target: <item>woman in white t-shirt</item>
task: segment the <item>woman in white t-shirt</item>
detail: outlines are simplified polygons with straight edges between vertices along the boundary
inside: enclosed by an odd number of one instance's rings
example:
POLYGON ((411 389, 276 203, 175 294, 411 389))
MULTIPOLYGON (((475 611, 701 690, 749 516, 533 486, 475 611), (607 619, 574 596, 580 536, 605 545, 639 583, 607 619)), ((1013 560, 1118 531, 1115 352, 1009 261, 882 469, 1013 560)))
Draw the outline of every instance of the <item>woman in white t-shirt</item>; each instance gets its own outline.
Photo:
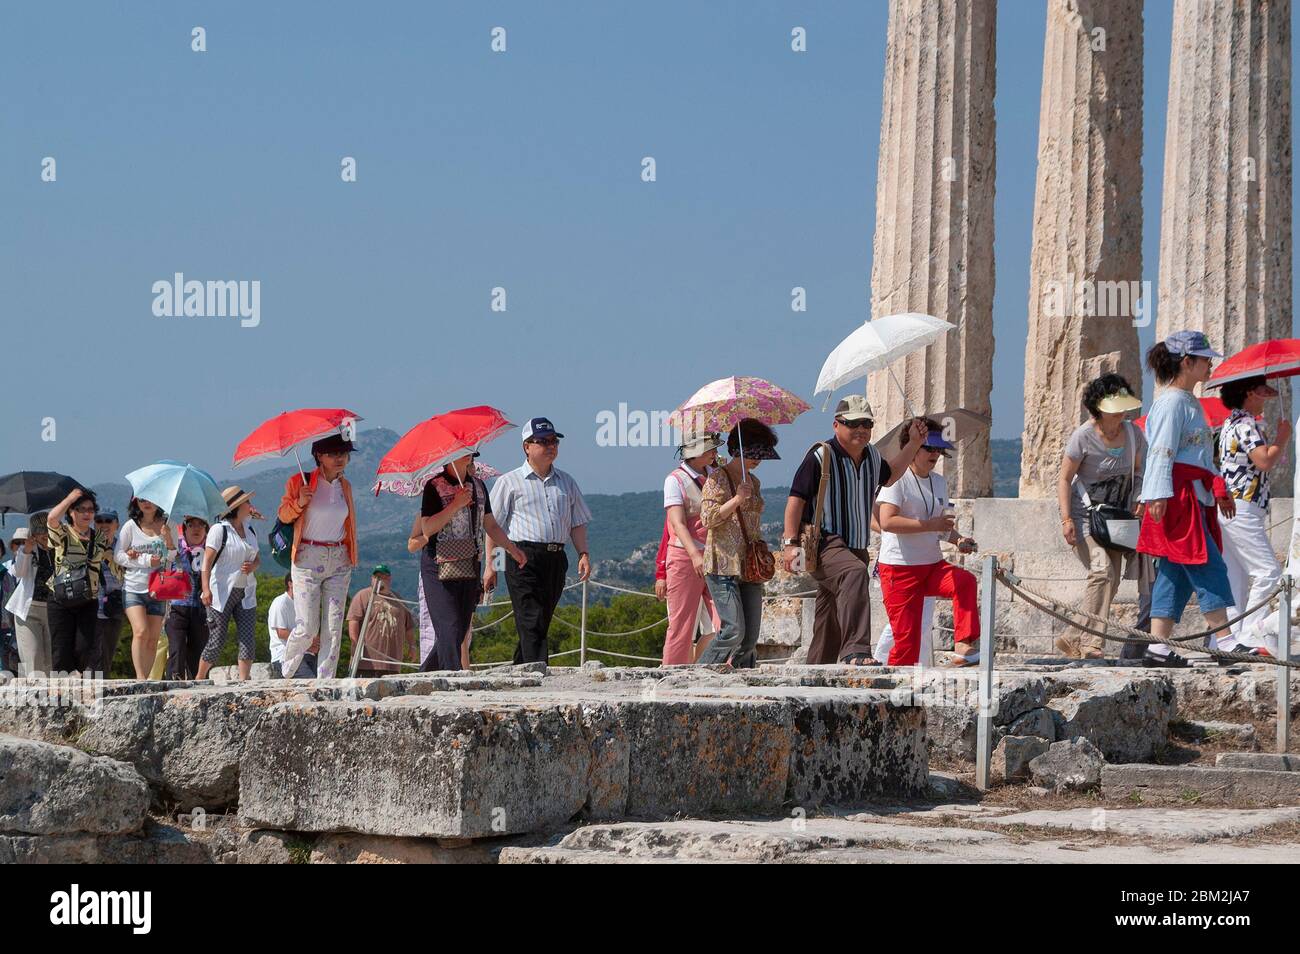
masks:
POLYGON ((251 493, 245 493, 237 485, 221 491, 227 507, 209 531, 206 541, 202 575, 202 602, 207 607, 209 636, 199 664, 198 679, 206 679, 209 671, 218 660, 228 637, 228 623, 235 619, 238 642, 238 668, 240 681, 249 679, 255 650, 256 570, 260 562, 258 542, 251 526, 252 514, 251 493))
MULTIPOLYGON (((895 641, 887 661, 888 665, 915 665, 919 656, 923 603, 927 596, 954 600, 955 666, 969 666, 978 663, 979 622, 977 601, 978 585, 974 574, 944 560, 940 546, 941 539, 957 545, 960 552, 971 553, 977 548, 974 540, 959 536, 954 529, 955 517, 945 511, 950 506, 944 476, 933 472, 939 460, 954 446, 943 437, 939 423, 926 419, 928 435, 905 474, 891 486, 882 489, 877 497, 879 523, 882 533, 878 564, 882 594, 895 641)), ((900 435, 905 444, 908 435, 900 435)))
POLYGON ((722 444, 719 434, 707 433, 702 435, 685 437, 678 451, 682 463, 665 478, 663 492, 669 535, 665 555, 665 575, 668 624, 662 656, 662 665, 690 664, 692 660, 693 639, 698 623, 701 600, 705 602, 716 632, 720 622, 705 580, 703 555, 707 540, 707 532, 701 520, 702 489, 717 460, 717 450, 722 444))
POLYGON ((153 571, 175 559, 177 551, 174 535, 164 511, 152 502, 142 498, 132 498, 128 507, 129 520, 119 530, 113 560, 126 571, 123 585, 125 614, 132 629, 131 655, 137 680, 149 678, 160 655, 165 664, 167 644, 159 645, 167 609, 166 601, 152 599, 149 594, 149 578, 153 571))

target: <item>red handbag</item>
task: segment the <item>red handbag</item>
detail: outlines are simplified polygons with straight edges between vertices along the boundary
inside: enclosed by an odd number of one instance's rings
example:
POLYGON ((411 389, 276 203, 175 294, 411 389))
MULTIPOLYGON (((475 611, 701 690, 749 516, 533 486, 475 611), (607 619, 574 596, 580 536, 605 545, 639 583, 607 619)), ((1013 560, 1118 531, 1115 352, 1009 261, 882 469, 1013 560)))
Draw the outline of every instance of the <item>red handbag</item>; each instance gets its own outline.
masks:
POLYGON ((192 587, 189 574, 184 571, 175 569, 156 569, 151 572, 148 581, 148 592, 150 597, 155 600, 181 600, 189 597, 192 587))

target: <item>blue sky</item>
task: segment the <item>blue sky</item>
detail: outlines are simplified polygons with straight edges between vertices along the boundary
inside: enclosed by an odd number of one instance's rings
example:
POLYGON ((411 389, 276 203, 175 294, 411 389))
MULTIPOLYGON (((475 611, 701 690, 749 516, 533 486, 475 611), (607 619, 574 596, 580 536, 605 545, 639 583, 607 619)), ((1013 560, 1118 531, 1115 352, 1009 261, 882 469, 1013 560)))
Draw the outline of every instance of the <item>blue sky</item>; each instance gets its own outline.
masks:
MULTIPOLYGON (((90 2, 7 5, 0 17, 0 273, 4 294, 5 413, 0 416, 0 469, 58 469, 88 481, 108 480, 158 458, 184 458, 225 477, 235 443, 268 415, 297 406, 346 406, 398 432, 439 411, 487 402, 517 421, 547 414, 567 436, 560 463, 593 492, 655 489, 671 464, 671 448, 597 447, 597 415, 606 409, 670 410, 706 381, 732 373, 764 375, 809 399, 824 355, 868 315, 887 4, 881 2, 733 2, 632 4, 556 2, 284 3, 90 2), (261 281, 261 324, 253 329, 228 319, 154 317, 152 284, 180 271, 189 279, 261 281), (791 27, 807 28, 808 53, 790 52, 791 27), (790 288, 808 289, 808 312, 790 312, 790 288), (342 157, 357 158, 358 182, 340 181, 342 157), (490 30, 506 27, 508 52, 491 52, 490 30), (57 159, 58 182, 40 181, 42 157, 57 159), (190 51, 192 27, 206 28, 207 53, 190 51), (492 287, 506 288, 507 312, 489 310, 492 287), (641 157, 656 158, 657 182, 641 181, 641 157), (56 419, 57 441, 40 440, 45 417, 56 419)), ((999 10, 994 437, 1019 437, 1029 255, 1045 13, 1039 2, 1004 0, 999 10)), ((1171 3, 1152 0, 1145 16, 1144 278, 1156 279, 1171 3)), ((770 482, 788 481, 800 451, 829 426, 818 399, 813 412, 781 432, 787 460, 764 468, 770 482)), ((500 467, 518 462, 518 441, 508 436, 484 455, 500 467)))

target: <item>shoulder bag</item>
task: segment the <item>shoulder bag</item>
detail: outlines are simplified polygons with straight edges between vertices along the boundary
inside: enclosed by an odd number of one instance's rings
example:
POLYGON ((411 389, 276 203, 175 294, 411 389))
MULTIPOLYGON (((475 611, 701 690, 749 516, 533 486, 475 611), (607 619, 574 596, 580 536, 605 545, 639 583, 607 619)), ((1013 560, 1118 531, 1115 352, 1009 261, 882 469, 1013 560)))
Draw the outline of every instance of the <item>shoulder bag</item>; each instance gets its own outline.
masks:
MULTIPOLYGON (((1125 422, 1130 450, 1130 473, 1127 486, 1127 494, 1120 504, 1115 503, 1113 494, 1099 502, 1093 502, 1089 491, 1088 518, 1089 531, 1094 541, 1107 550, 1126 553, 1136 552, 1140 522, 1126 505, 1132 494, 1135 473, 1136 445, 1131 423, 1125 422)), ((1093 488, 1100 488, 1111 480, 1094 484, 1093 488)))
POLYGON ((828 443, 820 441, 819 446, 823 452, 821 471, 811 523, 803 525, 800 535, 800 545, 802 549, 804 561, 804 572, 811 573, 817 569, 821 537, 821 523, 833 454, 828 443))
MULTIPOLYGON (((761 539, 750 539, 741 508, 737 508, 736 517, 739 523, 744 543, 744 551, 742 555, 742 581, 753 583, 764 583, 772 579, 775 573, 775 559, 766 542, 761 539)), ((729 472, 724 469, 733 497, 736 493, 736 487, 729 472)))

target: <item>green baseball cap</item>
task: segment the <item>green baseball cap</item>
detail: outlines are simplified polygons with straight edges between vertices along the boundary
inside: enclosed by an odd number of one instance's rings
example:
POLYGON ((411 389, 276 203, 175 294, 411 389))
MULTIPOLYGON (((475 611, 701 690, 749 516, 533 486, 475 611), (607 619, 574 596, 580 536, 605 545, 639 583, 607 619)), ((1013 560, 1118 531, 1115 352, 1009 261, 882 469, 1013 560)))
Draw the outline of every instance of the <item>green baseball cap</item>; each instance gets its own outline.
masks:
POLYGON ((375 566, 372 571, 372 575, 382 574, 392 576, 391 570, 387 564, 382 563, 375 566))

